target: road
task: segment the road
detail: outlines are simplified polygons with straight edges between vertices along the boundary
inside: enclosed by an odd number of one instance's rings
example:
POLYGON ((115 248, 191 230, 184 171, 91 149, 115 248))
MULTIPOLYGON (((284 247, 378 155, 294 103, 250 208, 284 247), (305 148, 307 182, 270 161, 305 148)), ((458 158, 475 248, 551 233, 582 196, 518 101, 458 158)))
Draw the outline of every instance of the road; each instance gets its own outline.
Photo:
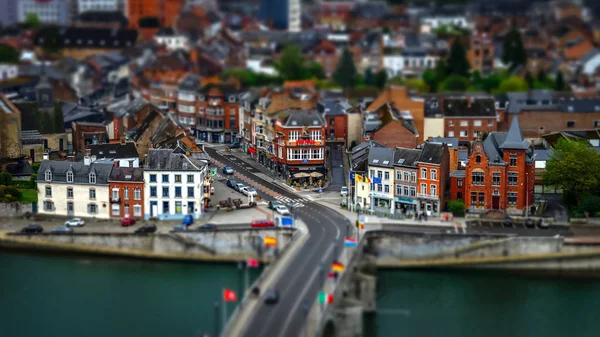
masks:
POLYGON ((328 144, 330 158, 331 172, 331 184, 324 190, 329 191, 339 192, 342 186, 345 186, 345 172, 343 167, 343 163, 344 147, 342 142, 338 143, 328 144))
MULTIPOLYGON (((311 305, 316 300, 321 284, 329 270, 334 254, 341 252, 346 229, 346 220, 343 216, 328 208, 306 200, 304 207, 294 209, 293 213, 307 225, 310 236, 304 245, 285 268, 281 275, 274 283, 274 288, 278 290, 280 297, 279 303, 275 305, 260 304, 253 318, 249 323, 244 332, 244 336, 253 337, 289 337, 298 336, 306 320, 304 309, 304 303, 311 305)), ((256 169, 248 170, 248 166, 236 160, 232 161, 229 156, 224 156, 218 153, 216 149, 209 148, 205 149, 211 157, 226 165, 231 166, 235 171, 248 177, 258 184, 265 186, 282 195, 291 199, 295 199, 299 197, 289 190, 272 183, 272 179, 266 181, 254 173, 256 169)))

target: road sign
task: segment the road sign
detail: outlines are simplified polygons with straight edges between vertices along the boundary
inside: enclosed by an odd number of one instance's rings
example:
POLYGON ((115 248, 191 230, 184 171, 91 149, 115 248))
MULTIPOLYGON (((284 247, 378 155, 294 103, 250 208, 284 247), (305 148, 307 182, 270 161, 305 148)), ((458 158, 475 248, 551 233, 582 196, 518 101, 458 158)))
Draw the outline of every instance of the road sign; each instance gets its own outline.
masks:
POLYGON ((305 164, 309 162, 308 161, 307 159, 303 159, 302 162, 303 163, 305 164))
POLYGON ((286 226, 293 226, 293 218, 291 217, 281 217, 281 220, 280 225, 285 227, 286 226))

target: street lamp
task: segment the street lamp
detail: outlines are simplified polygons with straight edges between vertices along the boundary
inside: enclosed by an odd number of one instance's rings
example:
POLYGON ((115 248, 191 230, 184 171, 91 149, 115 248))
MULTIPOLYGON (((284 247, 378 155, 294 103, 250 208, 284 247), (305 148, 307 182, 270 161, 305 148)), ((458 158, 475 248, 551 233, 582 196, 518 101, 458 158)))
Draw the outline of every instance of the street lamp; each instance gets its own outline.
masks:
POLYGON ((526 217, 530 216, 529 215, 529 196, 528 179, 528 172, 526 172, 526 184, 525 188, 526 198, 526 217))

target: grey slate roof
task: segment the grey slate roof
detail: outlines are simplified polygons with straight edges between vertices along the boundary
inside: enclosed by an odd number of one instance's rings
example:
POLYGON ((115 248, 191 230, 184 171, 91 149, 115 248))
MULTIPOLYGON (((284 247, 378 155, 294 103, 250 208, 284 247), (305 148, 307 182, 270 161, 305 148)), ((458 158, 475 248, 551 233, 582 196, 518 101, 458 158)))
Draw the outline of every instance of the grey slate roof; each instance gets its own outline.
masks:
POLYGON ((91 154, 99 158, 111 158, 115 159, 130 158, 139 158, 135 143, 131 142, 128 142, 124 144, 119 143, 97 144, 93 144, 89 145, 91 154))
POLYGON ((465 170, 456 170, 450 173, 450 177, 464 178, 466 175, 466 174, 465 170))
POLYGON ((443 144, 437 143, 425 143, 422 150, 421 155, 418 160, 418 162, 432 164, 441 164, 442 157, 444 148, 443 144))
POLYGON ((600 99, 576 99, 574 100, 564 100, 559 103, 559 110, 562 112, 585 113, 586 112, 600 112, 600 99))
POLYGON ((143 182, 144 180, 143 173, 143 169, 138 167, 139 168, 127 167, 114 167, 111 172, 109 177, 109 181, 137 182, 143 182))
POLYGON ((334 116, 345 115, 348 110, 352 108, 352 107, 347 100, 330 99, 326 99, 317 103, 317 110, 322 113, 326 116, 334 116))
POLYGON ((149 149, 147 157, 145 169, 148 170, 182 171, 190 171, 202 169, 206 164, 202 162, 198 161, 193 158, 188 158, 184 153, 178 153, 177 149, 174 150, 170 149, 149 149))
POLYGON ((458 160, 461 161, 467 161, 468 159, 468 150, 459 150, 458 153, 458 160))
POLYGON ((374 141, 370 140, 360 144, 354 147, 352 151, 350 162, 352 171, 365 172, 367 168, 367 161, 369 152, 371 148, 376 147, 385 147, 385 146, 374 141))
POLYGON ((321 115, 317 110, 309 110, 291 109, 286 111, 290 114, 285 117, 283 125, 287 127, 317 126, 325 125, 325 121, 321 115))
POLYGON ((600 54, 600 49, 596 48, 595 48, 583 55, 579 61, 582 63, 585 63, 589 61, 595 57, 600 54))
POLYGON ((49 169, 52 173, 52 183, 58 182, 63 183, 67 183, 66 176, 68 171, 72 171, 74 175, 74 179, 72 184, 101 185, 107 185, 107 180, 110 175, 113 165, 110 163, 101 163, 93 162, 89 165, 85 165, 84 162, 56 161, 44 160, 41 164, 38 173, 37 181, 41 184, 45 182, 45 172, 49 169), (89 177, 92 172, 96 174, 96 184, 89 184, 89 177))
POLYGON ((552 90, 542 89, 544 90, 532 90, 528 92, 515 92, 507 94, 508 102, 505 113, 516 114, 520 113, 523 108, 534 108, 537 110, 552 110, 557 109, 557 105, 561 100, 565 100, 574 97, 572 93, 555 92, 552 90))
POLYGON ((368 165, 371 166, 383 167, 388 168, 392 168, 394 163, 394 149, 388 148, 373 147, 369 150, 368 159, 368 165))
POLYGON ((11 163, 6 164, 6 172, 10 173, 12 176, 17 177, 23 177, 30 176, 35 173, 27 160, 18 160, 18 161, 11 163))
POLYGON ((418 165, 418 161, 422 151, 419 149, 399 148, 394 149, 394 158, 393 165, 398 166, 416 168, 418 165))
POLYGON ((459 138, 453 137, 454 138, 435 137, 431 139, 431 142, 438 143, 446 143, 450 149, 451 148, 457 149, 458 147, 459 142, 459 138))
POLYGON ((554 151, 550 149, 548 150, 534 150, 535 158, 536 161, 546 161, 549 159, 553 152, 554 151))
POLYGON ((500 147, 502 149, 528 149, 530 144, 523 139, 519 123, 517 117, 515 116, 512 122, 508 132, 506 136, 505 140, 500 147))

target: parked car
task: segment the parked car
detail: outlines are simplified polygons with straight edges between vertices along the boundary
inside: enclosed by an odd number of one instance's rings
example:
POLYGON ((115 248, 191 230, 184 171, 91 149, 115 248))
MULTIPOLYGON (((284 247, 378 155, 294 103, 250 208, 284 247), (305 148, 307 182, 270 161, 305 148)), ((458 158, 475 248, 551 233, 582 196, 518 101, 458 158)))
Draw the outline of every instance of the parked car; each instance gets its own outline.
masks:
POLYGON ((513 227, 513 222, 511 218, 509 217, 505 217, 505 219, 503 223, 504 226, 507 227, 513 227))
POLYGON ((74 231, 71 228, 65 225, 66 226, 60 226, 55 228, 51 230, 51 233, 59 234, 66 233, 71 233, 74 231))
POLYGON ((228 166, 224 166, 226 167, 223 167, 222 172, 227 175, 233 175, 234 172, 232 168, 228 166))
POLYGON ((273 201, 269 201, 268 206, 269 209, 275 210, 278 205, 280 205, 282 204, 275 200, 271 200, 273 201))
POLYGON ((344 186, 341 189, 340 195, 343 197, 347 196, 348 192, 348 187, 344 186))
POLYGON ((43 232, 43 228, 41 225, 37 224, 30 224, 22 229, 21 232, 22 233, 41 233, 43 232))
POLYGON ((245 185, 241 183, 237 183, 234 187, 235 190, 239 192, 241 192, 241 189, 245 187, 245 185))
POLYGON ((155 233, 157 229, 156 225, 154 224, 146 224, 139 228, 134 231, 134 233, 155 233))
POLYGON ((253 228, 261 228, 274 227, 275 225, 273 221, 268 219, 256 219, 252 221, 251 226, 253 228))
POLYGON ((289 210, 286 206, 282 205, 278 205, 275 209, 276 212, 281 215, 290 215, 290 211, 289 210))
POLYGON ((176 232, 187 231, 188 229, 189 228, 185 225, 181 224, 173 227, 170 232, 176 232))
POLYGON ((525 226, 531 228, 535 228, 535 224, 534 220, 531 219, 531 218, 527 218, 525 222, 525 226))
POLYGON ((249 195, 256 196, 257 194, 256 190, 253 188, 249 186, 247 186, 240 189, 240 190, 244 195, 249 196, 249 195))
POLYGON ((123 218, 121 222, 121 226, 124 227, 133 226, 136 222, 134 218, 126 217, 124 218, 123 218))
POLYGON ((229 145, 230 150, 231 149, 234 149, 242 147, 240 146, 242 145, 238 142, 236 142, 229 145))
POLYGON ((212 196, 215 192, 215 190, 214 186, 211 186, 210 192, 212 196))
POLYGON ((209 223, 207 223, 199 227, 199 230, 207 231, 210 230, 214 231, 218 228, 217 227, 215 224, 209 223))
POLYGON ((264 297, 264 303, 267 304, 275 304, 277 303, 279 299, 279 295, 276 289, 271 288, 266 290, 264 297))
POLYGON ((190 214, 186 214, 188 215, 185 215, 182 221, 182 225, 189 226, 193 225, 194 221, 194 217, 190 214))
POLYGON ((237 186, 237 182, 236 180, 228 179, 226 182, 226 186, 231 187, 229 188, 233 188, 235 189, 236 184, 237 186))
POLYGON ((65 221, 64 225, 70 227, 83 227, 85 224, 86 223, 82 220, 78 218, 74 218, 66 221, 65 221))

